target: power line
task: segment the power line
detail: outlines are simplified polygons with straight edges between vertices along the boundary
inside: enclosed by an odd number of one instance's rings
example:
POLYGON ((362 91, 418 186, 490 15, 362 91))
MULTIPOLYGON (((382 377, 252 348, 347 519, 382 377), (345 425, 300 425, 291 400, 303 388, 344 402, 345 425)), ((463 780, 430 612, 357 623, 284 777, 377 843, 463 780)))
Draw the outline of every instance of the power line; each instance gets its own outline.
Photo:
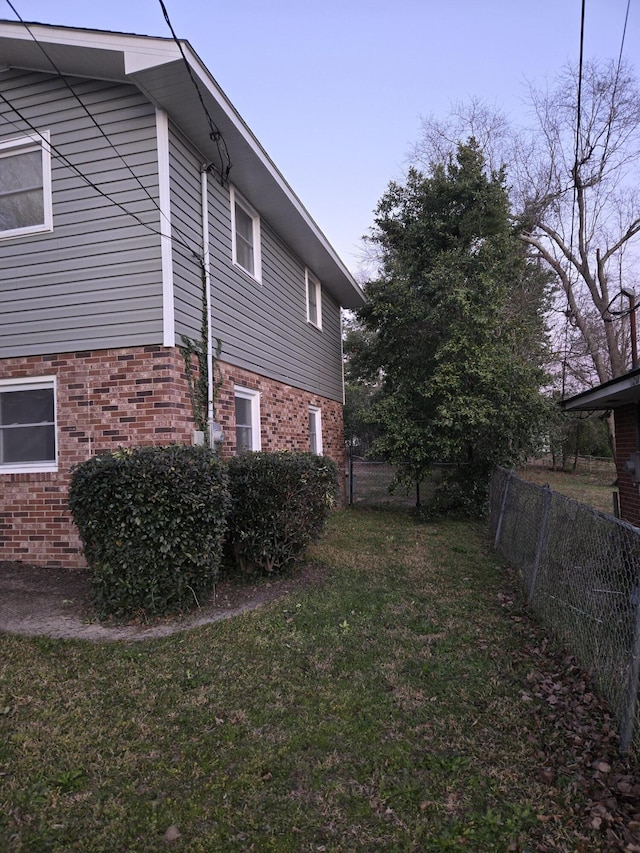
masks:
MULTIPOLYGON (((188 243, 188 237, 172 224, 155 199, 144 185, 112 141, 59 69, 45 48, 38 40, 29 26, 23 19, 15 7, 11 0, 6 0, 7 4, 27 31, 35 43, 41 51, 57 75, 103 137, 139 186, 158 211, 160 215, 180 237, 181 239, 171 236, 170 239, 174 240, 188 252, 192 253, 194 257, 200 258, 188 243)), ((83 175, 83 178, 95 188, 91 181, 83 175)), ((120 206, 124 211, 124 206, 120 206)), ((108 197, 104 192, 102 194, 108 197)))
MULTIPOLYGON (((101 196, 114 205, 127 215, 131 217, 144 227, 158 236, 163 237, 164 235, 150 224, 141 219, 138 215, 127 209, 124 205, 113 198, 94 183, 76 166, 22 114, 18 108, 11 103, 0 90, 0 98, 36 136, 40 138, 48 149, 90 187, 101 196)), ((7 119, 11 124, 22 132, 25 132, 19 126, 7 119)), ((194 253, 195 258, 199 256, 194 253)))
POLYGON ((623 31, 621 40, 621 44, 618 61, 618 70, 621 64, 626 33, 630 8, 630 0, 627 0, 627 6, 625 15, 625 19, 623 27, 623 31))
POLYGON ((577 188, 579 178, 578 171, 578 159, 580 138, 581 122, 581 109, 582 93, 583 71, 584 36, 585 8, 586 0, 582 0, 581 13, 580 46, 579 54, 578 77, 577 105, 576 114, 576 128, 575 147, 574 170, 574 195, 577 188))
POLYGON ((178 47, 184 63, 192 83, 198 95, 199 100, 208 122, 210 133, 210 139, 215 142, 221 162, 220 178, 222 186, 227 180, 232 164, 226 143, 221 132, 215 124, 205 104, 200 88, 185 54, 181 41, 178 38, 170 20, 165 4, 162 0, 158 0, 166 22, 170 30, 175 43, 178 47))
POLYGON ((611 135, 612 124, 615 107, 615 101, 622 63, 623 52, 629 13, 630 7, 630 0, 627 0, 627 5, 624 23, 618 60, 611 99, 611 109, 603 155, 602 158, 604 164, 611 135))
MULTIPOLYGON (((573 174, 573 199, 571 217, 570 253, 573 257, 574 243, 575 213, 579 175, 579 163, 578 159, 580 140, 583 68, 584 46, 585 14, 586 0, 582 0, 581 11, 578 75, 578 83, 576 117, 576 127, 573 174)), ((567 292, 567 302, 565 332, 565 346, 562 367, 562 395, 564 398, 565 390, 568 350, 568 333, 571 310, 569 292, 567 292)))

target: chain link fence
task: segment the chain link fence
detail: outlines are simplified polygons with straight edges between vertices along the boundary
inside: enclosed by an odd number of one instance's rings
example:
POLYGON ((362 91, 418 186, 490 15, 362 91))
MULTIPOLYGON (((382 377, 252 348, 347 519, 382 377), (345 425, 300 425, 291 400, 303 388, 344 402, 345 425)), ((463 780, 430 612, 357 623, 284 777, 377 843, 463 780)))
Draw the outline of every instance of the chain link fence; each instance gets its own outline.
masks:
POLYGON ((518 570, 528 605, 540 617, 590 674, 618 718, 623 753, 633 746, 640 750, 640 716, 638 705, 640 658, 640 532, 630 524, 590 508, 541 486, 520 479, 511 471, 498 468, 492 477, 490 495, 490 521, 496 551, 518 570))
MULTIPOLYGON (((360 457, 348 455, 347 460, 347 467, 345 472, 347 501, 349 505, 374 506, 389 505, 409 507, 415 507, 420 494, 415 484, 408 488, 404 486, 395 486, 396 467, 386 463, 366 460, 360 457)), ((426 483, 419 485, 423 493, 426 483)))
POLYGON ((555 457, 550 454, 543 454, 535 458, 529 459, 527 465, 532 468, 542 468, 546 470, 571 472, 575 474, 584 474, 591 477, 610 476, 615 470, 615 464, 612 457, 583 456, 573 456, 569 459, 563 459, 557 456, 555 457))

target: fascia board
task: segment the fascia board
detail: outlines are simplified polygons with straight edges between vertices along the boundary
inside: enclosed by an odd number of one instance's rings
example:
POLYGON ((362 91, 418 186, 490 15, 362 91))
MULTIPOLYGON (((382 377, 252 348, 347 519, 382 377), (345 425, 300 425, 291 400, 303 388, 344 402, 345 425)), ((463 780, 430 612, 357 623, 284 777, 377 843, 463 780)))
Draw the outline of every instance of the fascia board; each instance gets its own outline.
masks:
POLYGON ((566 411, 580 411, 605 410, 640 401, 640 372, 634 372, 610 381, 599 386, 581 393, 562 401, 562 408, 566 411))

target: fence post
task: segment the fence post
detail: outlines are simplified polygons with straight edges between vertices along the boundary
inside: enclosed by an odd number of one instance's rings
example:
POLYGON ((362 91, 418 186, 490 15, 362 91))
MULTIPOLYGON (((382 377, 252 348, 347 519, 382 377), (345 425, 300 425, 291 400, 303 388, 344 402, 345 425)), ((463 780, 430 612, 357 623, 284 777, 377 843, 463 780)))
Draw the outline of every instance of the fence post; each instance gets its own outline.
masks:
POLYGON ((352 506, 353 504, 353 488, 354 484, 353 463, 353 454, 351 451, 349 454, 349 505, 352 506))
POLYGON ((629 748, 633 738, 635 715, 638 693, 640 670, 640 596, 636 595, 637 600, 635 606, 634 633, 631 654, 631 661, 624 712, 621 728, 621 753, 626 753, 629 748))
POLYGON ((494 541, 494 549, 498 549, 499 540, 500 538, 502 525, 505 512, 506 504, 511 484, 514 474, 514 469, 510 469, 507 476, 502 497, 501 505, 498 519, 494 541))
POLYGON ((532 573, 528 591, 527 604, 531 604, 533 599, 538 572, 543 553, 546 549, 548 535, 549 519, 549 510, 551 502, 552 493, 548 483, 543 488, 542 515, 540 529, 532 573))

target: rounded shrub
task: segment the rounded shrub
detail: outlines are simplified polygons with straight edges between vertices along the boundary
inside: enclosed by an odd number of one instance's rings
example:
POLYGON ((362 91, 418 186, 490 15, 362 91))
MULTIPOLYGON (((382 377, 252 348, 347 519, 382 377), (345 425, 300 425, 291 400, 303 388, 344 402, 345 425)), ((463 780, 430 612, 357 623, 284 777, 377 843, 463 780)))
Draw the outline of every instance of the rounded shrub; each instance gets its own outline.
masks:
POLYGON ((285 570, 302 557, 311 541, 319 535, 336 500, 338 484, 338 472, 336 464, 329 458, 308 453, 281 452, 247 452, 229 460, 229 485, 232 501, 228 522, 227 551, 230 557, 241 570, 271 573, 285 570))
POLYGON ((95 607, 101 616, 160 615, 186 611, 198 605, 201 598, 213 589, 220 567, 229 501, 226 468, 214 453, 206 448, 173 445, 129 448, 94 457, 76 467, 72 473, 68 502, 83 543, 85 556, 92 573, 92 583, 95 607))

